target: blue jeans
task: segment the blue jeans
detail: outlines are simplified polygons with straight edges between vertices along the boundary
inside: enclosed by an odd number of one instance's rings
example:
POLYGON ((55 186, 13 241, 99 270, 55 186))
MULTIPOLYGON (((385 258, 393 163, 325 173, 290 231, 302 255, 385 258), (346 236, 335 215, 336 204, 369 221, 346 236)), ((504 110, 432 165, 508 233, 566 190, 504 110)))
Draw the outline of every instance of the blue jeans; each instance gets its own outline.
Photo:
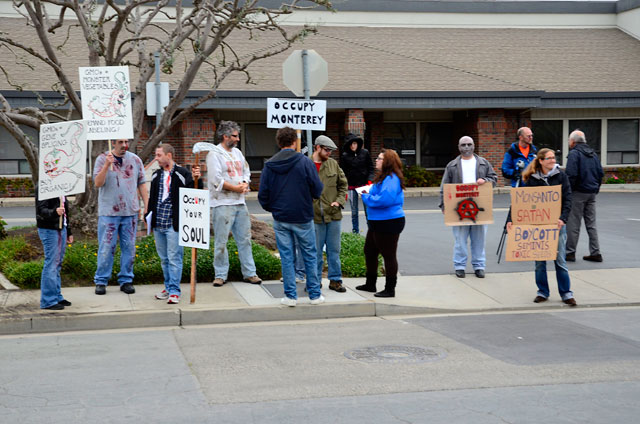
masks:
POLYGON ((471 262, 474 270, 485 269, 486 264, 485 245, 485 239, 488 225, 469 225, 467 226, 453 226, 452 228, 455 241, 453 256, 454 269, 459 270, 465 270, 468 256, 467 249, 467 239, 470 238, 471 252, 471 262))
POLYGON ((227 245, 229 232, 231 231, 238 249, 237 253, 240 261, 243 278, 249 278, 257 275, 254 260, 252 255, 251 238, 251 228, 249 212, 245 204, 239 205, 223 205, 212 208, 211 214, 213 222, 214 234, 214 266, 215 278, 220 278, 226 281, 228 276, 229 264, 227 245))
POLYGON ((341 242, 341 221, 331 221, 333 222, 320 224, 315 223, 317 258, 317 269, 318 281, 322 281, 323 257, 323 248, 326 244, 327 259, 328 265, 328 279, 332 281, 341 281, 342 279, 340 256, 341 242))
MULTIPOLYGON (((566 251, 567 231, 565 225, 559 230, 558 250, 556 260, 554 260, 558 290, 563 301, 574 297, 573 293, 570 289, 570 279, 568 269, 566 263, 566 251)), ((546 261, 535 261, 535 277, 538 290, 537 295, 548 298, 550 294, 546 269, 546 261)))
POLYGON ((45 258, 41 278, 41 296, 40 307, 43 309, 57 304, 64 299, 61 293, 61 281, 60 272, 65 252, 67 233, 66 226, 61 231, 49 229, 44 229, 38 228, 38 233, 42 242, 45 258))
POLYGON ((305 266, 301 251, 300 250, 299 244, 294 242, 295 248, 294 256, 295 256, 294 262, 295 270, 295 278, 298 280, 304 280, 306 277, 305 270, 305 266))
POLYGON ((183 247, 179 245, 179 234, 170 227, 165 229, 154 228, 154 234, 156 250, 161 260, 161 264, 164 278, 165 290, 171 295, 176 295, 180 296, 181 292, 180 287, 180 282, 182 277, 183 261, 183 247))
POLYGON ((99 216, 98 221, 98 240, 99 246, 98 250, 97 267, 94 279, 95 285, 107 285, 112 273, 114 255, 119 237, 120 250, 121 252, 120 265, 120 271, 117 277, 120 286, 127 283, 132 283, 134 276, 133 271, 133 267, 135 256, 135 240, 137 228, 137 216, 99 216))
POLYGON ((297 293, 295 280, 294 261, 294 242, 300 246, 300 252, 304 262, 307 277, 306 282, 307 291, 311 300, 315 299, 320 297, 321 293, 320 283, 317 277, 317 260, 315 233, 313 220, 303 224, 290 223, 274 220, 273 226, 274 228, 277 246, 280 253, 281 265, 285 296, 291 299, 297 299, 297 293))
MULTIPOLYGON (((349 190, 348 197, 349 197, 350 205, 352 220, 352 232, 357 234, 359 231, 359 227, 358 204, 358 200, 359 196, 356 190, 349 190)), ((363 209, 365 213, 365 218, 367 211, 366 206, 363 201, 363 209)))

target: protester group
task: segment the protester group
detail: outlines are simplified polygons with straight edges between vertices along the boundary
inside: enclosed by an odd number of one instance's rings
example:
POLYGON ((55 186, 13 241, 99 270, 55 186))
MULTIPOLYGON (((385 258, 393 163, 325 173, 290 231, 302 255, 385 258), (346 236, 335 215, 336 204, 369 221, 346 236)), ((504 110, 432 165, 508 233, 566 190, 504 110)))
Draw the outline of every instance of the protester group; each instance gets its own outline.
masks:
MULTIPOLYGON (((405 186, 401 159, 393 149, 383 149, 373 161, 361 135, 347 134, 338 162, 332 156, 338 149, 334 140, 322 134, 315 139, 311 158, 299 152, 299 136, 293 128, 285 127, 278 129, 275 142, 281 150, 266 162, 260 178, 258 200, 263 209, 271 213, 277 246, 280 257, 284 295, 280 304, 292 307, 298 305, 297 283, 304 283, 311 305, 323 304, 322 285, 325 251, 329 288, 337 293, 345 293, 340 262, 342 214, 346 202, 350 203, 353 233, 359 233, 359 199, 365 212, 367 229, 363 253, 366 265, 366 278, 356 289, 384 298, 395 297, 398 269, 397 248, 400 235, 405 227, 404 198, 405 186), (384 289, 378 286, 379 254, 384 259, 384 289)), ((117 279, 120 290, 127 294, 135 294, 134 279, 135 243, 139 214, 143 213, 152 230, 164 277, 164 289, 154 296, 173 305, 180 302, 184 248, 178 243, 179 188, 204 188, 200 166, 188 169, 175 163, 175 148, 165 143, 156 148, 155 157, 159 167, 152 175, 149 191, 145 181, 145 171, 142 160, 128 149, 128 139, 119 139, 111 150, 98 156, 93 169, 93 181, 98 190, 98 240, 97 267, 94 278, 96 295, 105 295, 112 273, 116 245, 120 245, 120 269, 117 279)), ((565 305, 576 306, 566 261, 575 261, 581 223, 584 219, 589 239, 589 254, 582 259, 602 263, 596 227, 595 201, 604 174, 597 153, 587 144, 583 131, 575 130, 569 136, 570 153, 564 171, 557 164, 555 150, 534 147, 532 129, 523 126, 516 133, 517 140, 508 148, 501 166, 502 175, 511 180, 511 187, 560 186, 562 203, 557 226, 559 234, 555 267, 559 294, 565 305)), ((262 279, 257 274, 251 247, 251 221, 245 197, 250 190, 250 168, 238 146, 241 126, 231 121, 222 121, 217 124, 215 141, 206 157, 206 176, 214 237, 213 286, 219 287, 228 282, 229 264, 227 243, 230 232, 236 242, 243 280, 250 284, 262 284, 262 279)), ((41 309, 61 310, 72 305, 62 296, 60 273, 66 245, 72 241, 68 200, 63 197, 36 201, 37 225, 45 255, 41 281, 41 309)), ((490 162, 474 153, 475 143, 471 137, 465 136, 458 141, 459 155, 446 165, 440 189, 440 207, 444 214, 443 188, 445 184, 497 184, 498 176, 490 162)), ((488 224, 453 225, 453 269, 457 278, 465 278, 470 246, 471 264, 476 278, 485 278, 486 263, 485 244, 488 224)), ((545 261, 535 261, 536 303, 546 302, 550 295, 545 261)), ((505 229, 512 231, 510 212, 505 229)))

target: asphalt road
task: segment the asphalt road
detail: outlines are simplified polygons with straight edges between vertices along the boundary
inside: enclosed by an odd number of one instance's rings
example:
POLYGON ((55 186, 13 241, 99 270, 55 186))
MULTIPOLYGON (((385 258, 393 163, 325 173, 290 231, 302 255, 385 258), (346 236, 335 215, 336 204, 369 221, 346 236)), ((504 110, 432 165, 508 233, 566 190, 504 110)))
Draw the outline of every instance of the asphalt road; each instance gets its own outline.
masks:
POLYGON ((206 326, 172 329, 89 332, 0 337, 0 421, 8 423, 238 423, 470 423, 636 423, 640 410, 640 308, 630 308, 395 318, 377 318, 206 326))
MULTIPOLYGON (((437 275, 453 273, 452 253, 453 249, 453 236, 450 228, 444 225, 442 214, 437 207, 438 197, 416 197, 405 199, 405 206, 407 224, 400 238, 398 252, 399 270, 401 275, 437 275)), ((582 256, 589 254, 586 232, 583 225, 577 253, 578 261, 569 264, 569 270, 640 267, 640 193, 600 193, 597 199, 597 222, 601 249, 605 263, 594 263, 583 261, 582 256)), ((533 269, 531 262, 507 262, 502 259, 498 265, 496 251, 501 236, 509 204, 509 195, 494 195, 494 224, 489 226, 486 245, 487 261, 487 272, 515 272, 533 269)), ((30 207, 2 207, 0 214, 8 223, 9 228, 20 225, 35 225, 35 209, 30 207)), ((250 212, 265 221, 272 222, 271 215, 262 209, 256 200, 247 202, 250 212)), ((345 232, 351 232, 351 217, 348 205, 344 212, 342 227, 345 232)), ((361 211, 360 228, 362 234, 366 234, 366 221, 364 215, 361 211)), ((472 272, 470 263, 466 271, 472 272)))

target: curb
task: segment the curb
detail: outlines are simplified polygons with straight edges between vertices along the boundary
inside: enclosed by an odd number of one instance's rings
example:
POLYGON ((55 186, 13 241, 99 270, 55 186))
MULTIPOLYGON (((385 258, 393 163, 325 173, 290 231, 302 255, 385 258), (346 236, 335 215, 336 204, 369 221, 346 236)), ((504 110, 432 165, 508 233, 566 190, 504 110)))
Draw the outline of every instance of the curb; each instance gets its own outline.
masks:
POLYGON ((555 305, 494 308, 444 309, 422 306, 407 306, 377 303, 370 301, 359 302, 326 304, 317 306, 302 304, 294 308, 279 306, 206 309, 187 309, 71 314, 47 312, 25 316, 9 316, 0 319, 0 335, 34 334, 43 333, 77 331, 90 331, 168 327, 175 327, 243 323, 278 322, 348 318, 425 315, 442 315, 513 312, 533 312, 565 310, 577 310, 613 307, 640 307, 640 302, 595 304, 581 304, 575 309, 559 303, 555 305))

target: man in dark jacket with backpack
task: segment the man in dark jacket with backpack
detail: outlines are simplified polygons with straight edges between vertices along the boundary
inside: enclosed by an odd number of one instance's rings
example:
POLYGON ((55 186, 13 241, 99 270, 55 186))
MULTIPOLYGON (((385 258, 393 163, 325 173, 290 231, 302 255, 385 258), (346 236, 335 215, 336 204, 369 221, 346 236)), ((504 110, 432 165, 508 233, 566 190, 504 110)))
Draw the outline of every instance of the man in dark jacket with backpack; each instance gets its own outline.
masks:
MULTIPOLYGON (((356 188, 367 185, 369 181, 373 180, 374 169, 372 160, 367 149, 363 148, 363 139, 356 135, 349 133, 345 138, 345 142, 342 154, 340 160, 340 166, 347 177, 350 203, 352 218, 352 233, 359 233, 358 206, 358 194, 356 188)), ((366 207, 363 203, 363 208, 366 215, 366 207)))
POLYGON ((582 131, 576 130, 570 134, 569 141, 570 152, 567 159, 566 173, 569 178, 573 195, 571 211, 567 225, 567 232, 566 261, 575 261, 575 254, 580 232, 581 222, 583 218, 589 239, 589 255, 583 257, 584 261, 603 262, 599 247, 596 225, 596 213, 595 198, 599 191, 604 174, 598 155, 591 147, 587 145, 585 136, 582 131))

